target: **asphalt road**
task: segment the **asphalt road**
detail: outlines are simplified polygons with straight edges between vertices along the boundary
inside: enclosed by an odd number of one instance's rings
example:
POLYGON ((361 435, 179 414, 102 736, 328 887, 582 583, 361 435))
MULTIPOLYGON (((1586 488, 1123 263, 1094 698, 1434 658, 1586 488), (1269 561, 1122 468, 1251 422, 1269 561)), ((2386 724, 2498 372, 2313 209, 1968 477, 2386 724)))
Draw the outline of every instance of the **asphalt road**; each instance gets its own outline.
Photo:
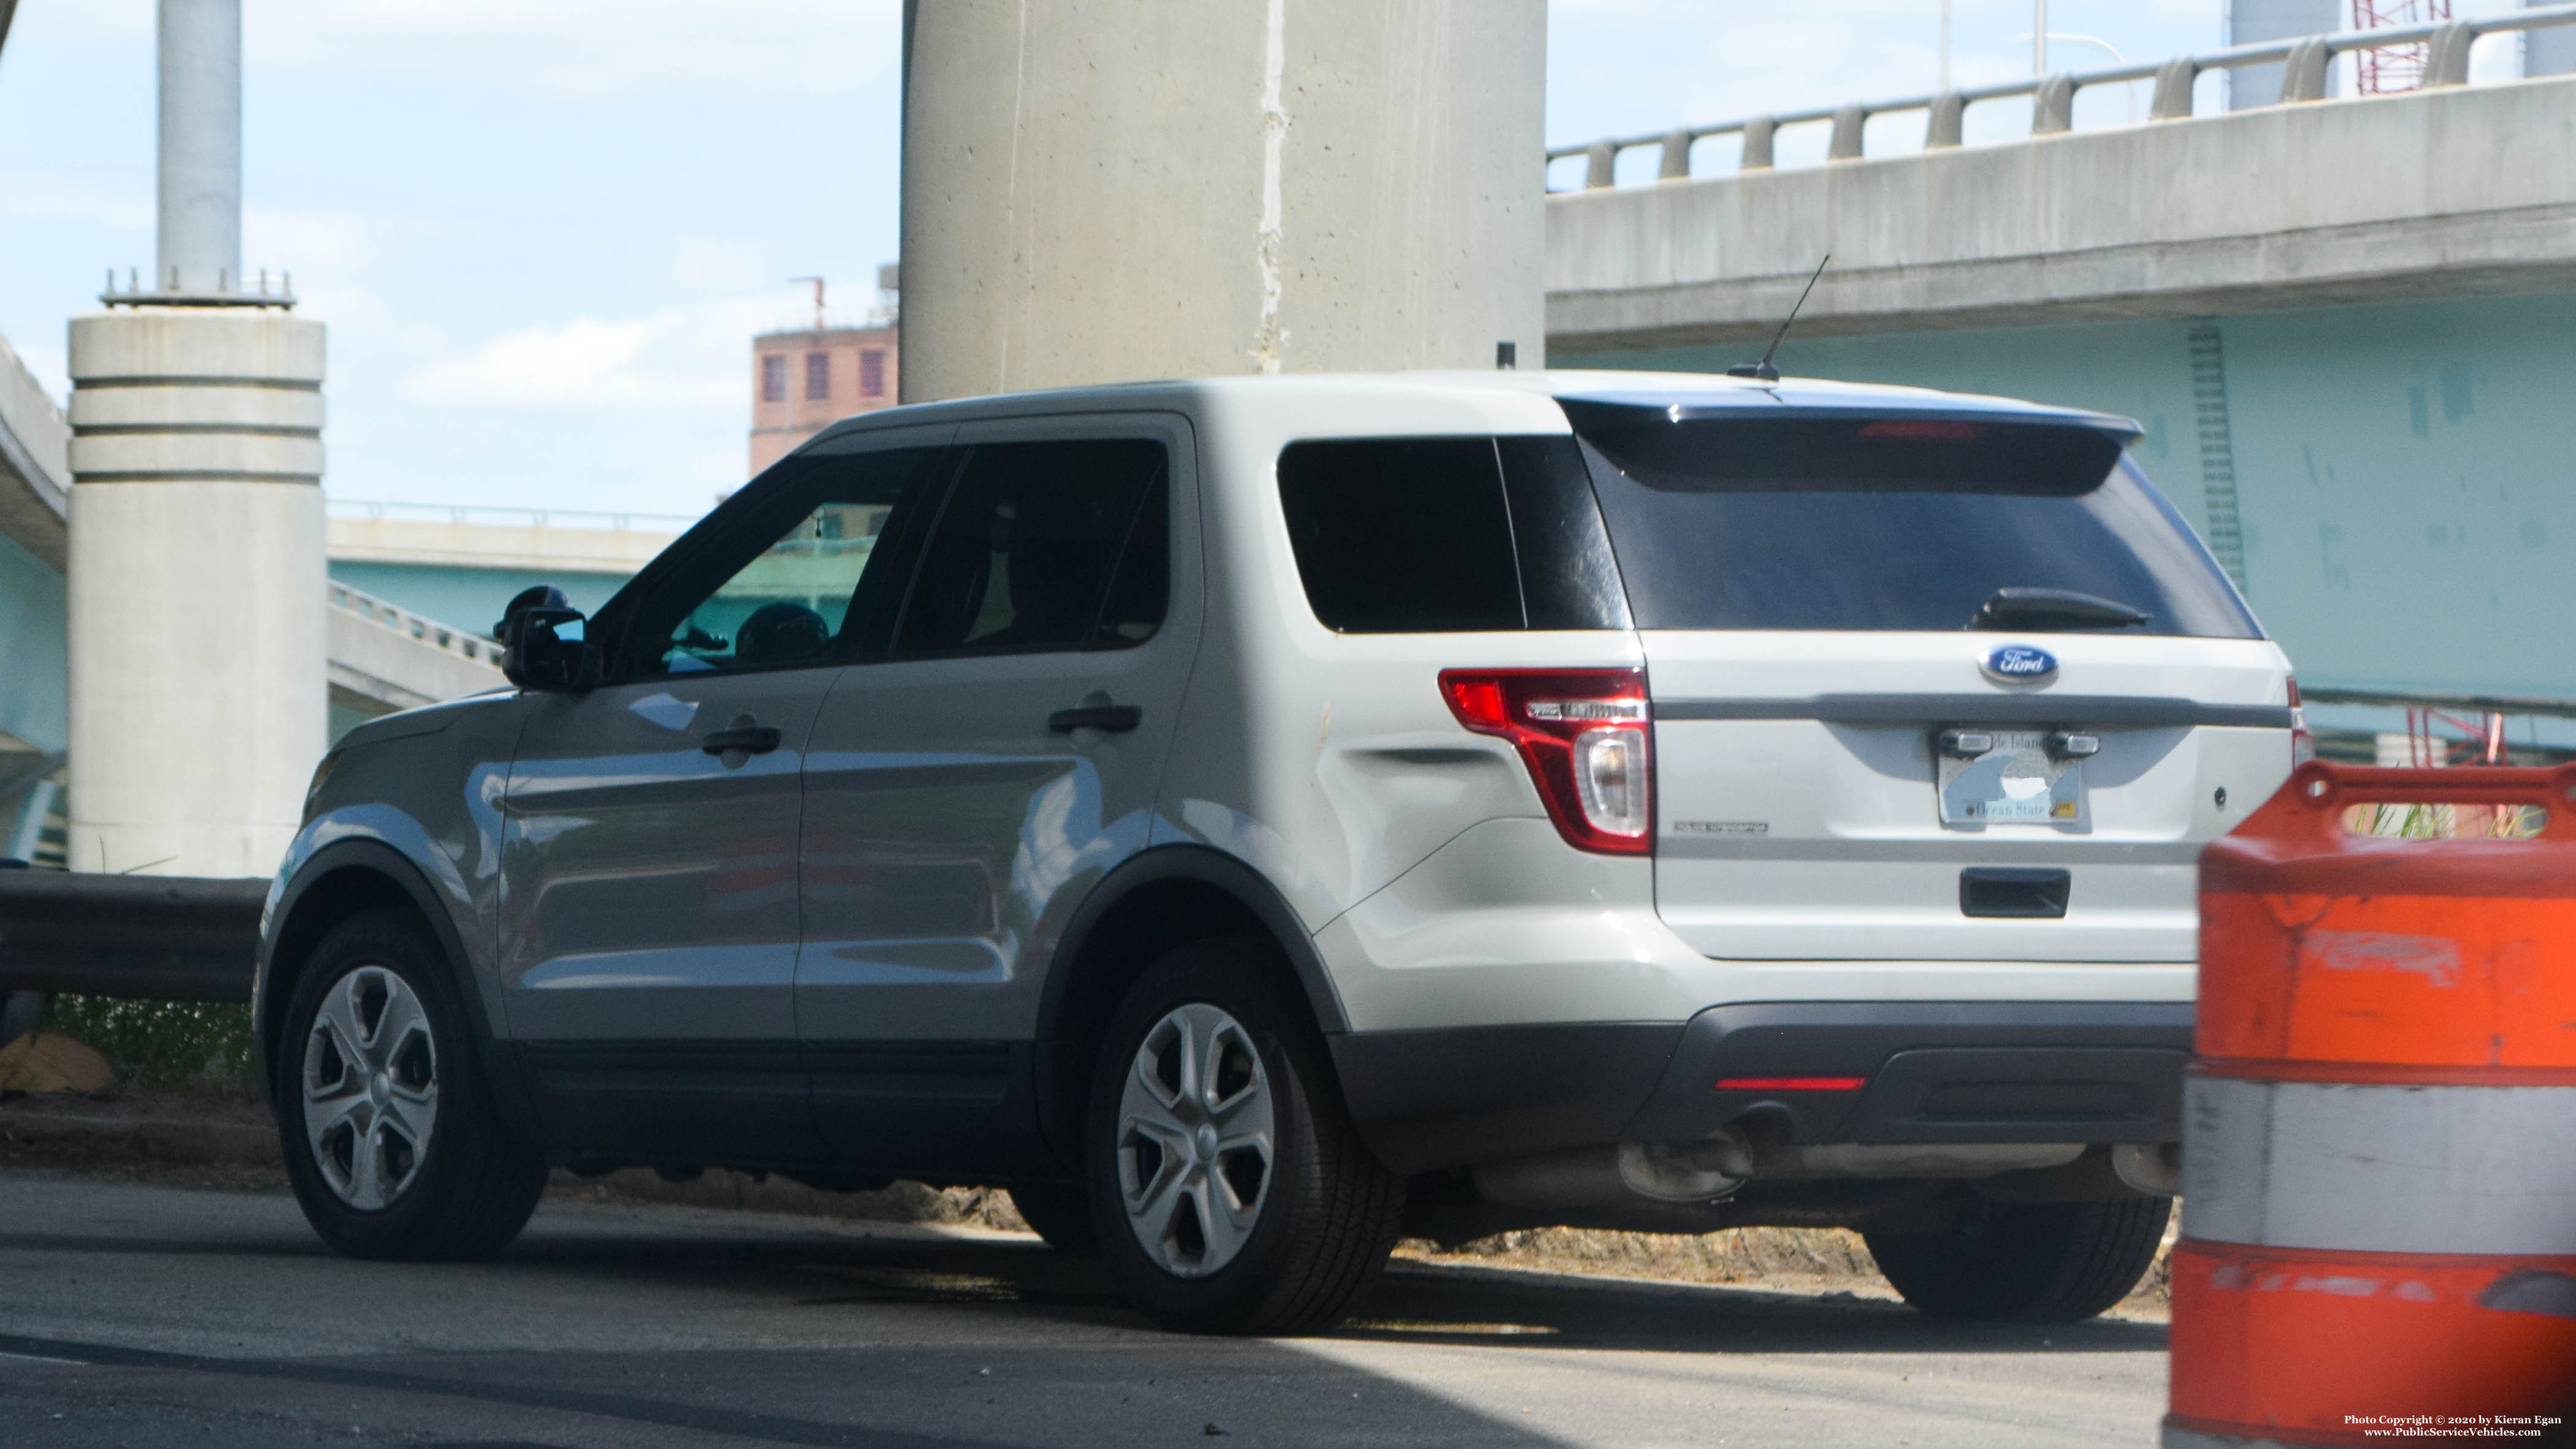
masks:
POLYGON ((2163 1327, 2110 1321, 2047 1329, 1943 1326, 1883 1302, 1415 1267, 1394 1270, 1349 1325, 1325 1339, 1202 1340, 1157 1333, 1118 1303, 1095 1268, 1020 1238, 855 1226, 697 1209, 550 1201, 510 1252, 485 1265, 360 1264, 327 1256, 284 1195, 181 1190, 13 1169, 0 1174, 0 1446, 253 1446, 372 1443, 513 1446, 847 1445, 865 1449, 1062 1445, 1458 1445, 2143 1446, 2152 1443, 2166 1383, 2163 1327))

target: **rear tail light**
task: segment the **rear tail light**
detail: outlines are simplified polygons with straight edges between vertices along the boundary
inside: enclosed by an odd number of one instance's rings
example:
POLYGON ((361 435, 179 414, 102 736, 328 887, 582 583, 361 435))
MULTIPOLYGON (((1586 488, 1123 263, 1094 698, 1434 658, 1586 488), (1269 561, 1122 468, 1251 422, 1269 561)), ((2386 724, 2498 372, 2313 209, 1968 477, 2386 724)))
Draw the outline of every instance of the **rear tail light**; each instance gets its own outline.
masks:
POLYGON ((2291 721, 2292 766, 2295 769, 2315 759, 2317 752, 2313 735, 2308 726, 2304 712, 2300 690, 2294 677, 2287 680, 2287 698, 2291 721))
POLYGON ((1566 670, 1446 670, 1439 677, 1443 697, 1466 729, 1510 740, 1516 746, 1552 819, 1566 840, 1579 848, 1605 853, 1646 854, 1651 852, 1652 810, 1651 744, 1644 672, 1641 668, 1566 670))

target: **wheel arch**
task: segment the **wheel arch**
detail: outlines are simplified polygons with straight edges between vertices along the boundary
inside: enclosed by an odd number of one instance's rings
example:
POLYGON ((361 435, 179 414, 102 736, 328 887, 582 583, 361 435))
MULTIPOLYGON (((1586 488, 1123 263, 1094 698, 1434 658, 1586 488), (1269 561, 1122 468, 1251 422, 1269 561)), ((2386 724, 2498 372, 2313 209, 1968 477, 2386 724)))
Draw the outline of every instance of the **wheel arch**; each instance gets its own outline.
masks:
POLYGON ((1077 1163, 1081 1119, 1099 1041, 1128 986, 1162 953, 1195 939, 1253 938, 1274 946, 1323 1034, 1346 1032, 1348 1019, 1311 935, 1281 893, 1259 872, 1235 857, 1204 846, 1174 844, 1142 852, 1119 867, 1088 895, 1068 922, 1053 956, 1041 995, 1034 1065, 1036 1105, 1041 1135, 1064 1164, 1077 1163))
POLYGON ((393 847, 373 840, 339 842, 316 853, 288 884, 275 909, 276 926, 263 944, 259 964, 258 1019, 253 1022, 256 1072, 263 1094, 273 1096, 274 1044, 306 960, 332 929, 359 915, 380 911, 407 919, 439 947, 466 1013, 475 1057, 490 1098, 506 1123, 533 1142, 539 1139, 534 1108, 505 1043, 497 1034, 472 969, 473 960, 452 916, 420 869, 393 847))

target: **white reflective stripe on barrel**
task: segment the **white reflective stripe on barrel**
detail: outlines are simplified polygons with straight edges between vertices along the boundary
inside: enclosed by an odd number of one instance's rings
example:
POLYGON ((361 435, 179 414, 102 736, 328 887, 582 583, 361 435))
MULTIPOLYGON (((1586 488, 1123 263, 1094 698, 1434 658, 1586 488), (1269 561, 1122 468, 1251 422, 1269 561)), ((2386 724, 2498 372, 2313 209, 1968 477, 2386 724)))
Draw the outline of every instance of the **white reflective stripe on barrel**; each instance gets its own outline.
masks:
POLYGON ((2194 1076, 2187 1081, 2182 1234, 2201 1241, 2269 1247, 2430 1254, 2576 1255, 2576 1087, 2364 1085, 2256 1081, 2194 1076))

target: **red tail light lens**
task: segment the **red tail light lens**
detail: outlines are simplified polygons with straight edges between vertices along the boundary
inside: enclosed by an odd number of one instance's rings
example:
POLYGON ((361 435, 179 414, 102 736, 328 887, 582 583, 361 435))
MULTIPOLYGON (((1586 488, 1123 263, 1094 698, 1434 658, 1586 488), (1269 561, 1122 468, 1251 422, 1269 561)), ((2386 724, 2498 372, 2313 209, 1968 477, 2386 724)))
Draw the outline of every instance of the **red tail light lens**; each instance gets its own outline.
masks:
POLYGON ((1651 741, 1644 670, 1630 668, 1571 670, 1446 670, 1439 676, 1442 693, 1456 717, 1469 730, 1508 739, 1516 746, 1552 819, 1566 840, 1579 848, 1603 853, 1649 854, 1652 846, 1651 741))
POLYGON ((2287 683, 2287 698, 2291 719, 2292 769, 2295 769, 2316 758, 2317 753, 2313 735, 2306 722, 2300 690, 2293 676, 2287 683))

